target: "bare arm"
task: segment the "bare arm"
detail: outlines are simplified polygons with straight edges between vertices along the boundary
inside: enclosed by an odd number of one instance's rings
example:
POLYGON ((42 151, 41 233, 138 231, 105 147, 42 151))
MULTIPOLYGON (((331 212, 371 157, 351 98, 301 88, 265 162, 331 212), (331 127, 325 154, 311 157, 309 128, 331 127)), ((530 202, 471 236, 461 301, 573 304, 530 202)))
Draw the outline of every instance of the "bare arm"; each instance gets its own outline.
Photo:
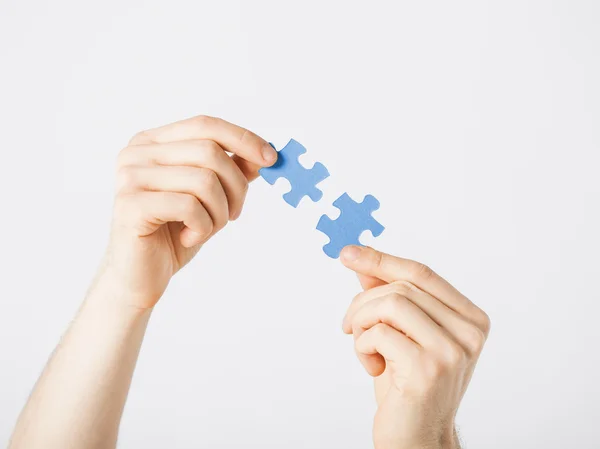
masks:
POLYGON ((152 309, 141 309, 129 306, 108 276, 102 274, 90 291, 73 322, 52 356, 19 419, 9 449, 24 448, 115 448, 119 424, 139 351, 152 309))
POLYGON ((101 270, 68 331, 56 349, 17 422, 9 449, 108 449, 116 446, 119 424, 143 337, 153 308, 164 292, 172 276, 191 260, 207 240, 240 214, 250 180, 256 178, 258 167, 271 165, 276 159, 276 153, 267 142, 251 132, 219 119, 201 116, 137 134, 120 154, 118 162, 118 181, 110 243, 101 270))

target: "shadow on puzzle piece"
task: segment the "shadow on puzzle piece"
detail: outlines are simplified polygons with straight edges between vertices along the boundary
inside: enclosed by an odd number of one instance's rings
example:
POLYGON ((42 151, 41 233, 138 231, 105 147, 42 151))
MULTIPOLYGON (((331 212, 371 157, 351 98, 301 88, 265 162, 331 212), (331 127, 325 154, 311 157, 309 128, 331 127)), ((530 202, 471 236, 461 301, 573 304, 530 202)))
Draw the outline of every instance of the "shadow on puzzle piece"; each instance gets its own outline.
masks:
POLYGON ((287 193, 283 195, 283 199, 293 207, 297 207, 301 199, 305 196, 309 196, 313 202, 319 201, 323 195, 322 191, 316 188, 316 184, 326 179, 329 175, 327 168, 322 164, 317 161, 311 169, 307 169, 299 163, 298 157, 306 152, 305 147, 292 138, 285 147, 278 151, 278 157, 277 161, 273 166, 260 169, 259 173, 269 184, 273 185, 281 177, 285 178, 291 183, 291 190, 287 193))
POLYGON ((370 230, 373 236, 377 237, 383 232, 384 228, 381 224, 372 217, 371 213, 380 207, 379 201, 371 195, 366 195, 362 202, 358 203, 351 199, 347 193, 345 193, 332 203, 341 211, 340 215, 336 220, 332 220, 326 215, 321 216, 316 228, 330 237, 330 242, 323 247, 324 252, 331 258, 338 258, 343 247, 350 245, 361 245, 359 238, 362 232, 366 230, 370 230))

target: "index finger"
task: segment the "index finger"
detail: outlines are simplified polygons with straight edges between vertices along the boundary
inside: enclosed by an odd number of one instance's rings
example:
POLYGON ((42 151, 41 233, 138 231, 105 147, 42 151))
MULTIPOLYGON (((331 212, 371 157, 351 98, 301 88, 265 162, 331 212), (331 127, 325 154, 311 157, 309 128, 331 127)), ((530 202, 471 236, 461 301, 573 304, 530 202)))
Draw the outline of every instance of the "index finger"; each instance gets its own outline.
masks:
POLYGON ((222 119, 208 116, 195 117, 138 133, 130 142, 130 145, 138 145, 152 143, 164 143, 191 140, 205 139, 215 141, 227 151, 235 154, 245 160, 263 167, 272 165, 277 160, 277 153, 266 141, 251 131, 228 122, 222 119))
POLYGON ((373 249, 369 247, 347 246, 342 250, 341 257, 342 263, 347 267, 360 274, 380 279, 388 283, 399 281, 407 281, 433 296, 458 313, 467 317, 473 317, 479 310, 473 303, 448 282, 427 266, 418 262, 393 256, 373 249))

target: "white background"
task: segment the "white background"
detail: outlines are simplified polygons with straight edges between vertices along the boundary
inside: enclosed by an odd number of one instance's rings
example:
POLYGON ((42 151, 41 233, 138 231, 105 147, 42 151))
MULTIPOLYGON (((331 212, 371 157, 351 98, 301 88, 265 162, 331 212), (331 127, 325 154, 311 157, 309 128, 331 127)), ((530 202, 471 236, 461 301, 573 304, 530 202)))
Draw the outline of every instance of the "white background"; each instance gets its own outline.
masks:
POLYGON ((114 157, 134 132, 198 114, 217 115, 252 129, 280 147, 292 136, 308 147, 305 165, 320 159, 331 171, 322 202, 303 201, 296 211, 282 201, 286 181, 271 187, 260 179, 253 185, 242 218, 218 235, 174 281, 152 317, 122 424, 120 448, 370 448, 374 406, 369 378, 354 357, 352 341, 339 330, 345 309, 360 287, 352 275, 320 251, 327 237, 313 229, 321 213, 336 214, 331 202, 345 190, 357 199, 370 192, 383 204, 375 215, 387 228, 381 237, 362 240, 385 251, 425 262, 446 277, 492 316, 492 333, 457 419, 467 448, 599 448, 600 406, 599 254, 600 250, 600 3, 596 0, 421 1, 349 2, 111 0, 101 2, 0 0, 0 162, 2 247, 0 315, 0 444, 7 441, 14 422, 45 362, 82 299, 104 249, 111 212, 114 157))

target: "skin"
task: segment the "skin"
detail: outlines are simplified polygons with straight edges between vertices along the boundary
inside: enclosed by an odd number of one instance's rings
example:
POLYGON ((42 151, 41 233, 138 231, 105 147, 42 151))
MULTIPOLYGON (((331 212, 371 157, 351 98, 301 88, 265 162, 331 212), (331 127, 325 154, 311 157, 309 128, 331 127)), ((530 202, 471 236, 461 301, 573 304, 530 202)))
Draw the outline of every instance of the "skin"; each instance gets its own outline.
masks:
MULTIPOLYGON (((117 184, 110 242, 97 275, 74 320, 53 353, 18 420, 8 449, 103 449, 116 447, 119 425, 142 341, 151 313, 174 275, 196 255, 204 243, 241 213, 250 180, 257 178, 259 168, 274 164, 277 155, 267 142, 252 132, 214 117, 199 116, 137 134, 120 153, 117 164, 117 184)), ((486 314, 425 265, 365 248, 351 246, 342 251, 341 262, 356 273, 364 290, 353 299, 342 324, 344 332, 353 335, 357 357, 374 380, 378 407, 373 426, 374 447, 378 449, 458 448, 454 419, 491 325, 486 314)))

